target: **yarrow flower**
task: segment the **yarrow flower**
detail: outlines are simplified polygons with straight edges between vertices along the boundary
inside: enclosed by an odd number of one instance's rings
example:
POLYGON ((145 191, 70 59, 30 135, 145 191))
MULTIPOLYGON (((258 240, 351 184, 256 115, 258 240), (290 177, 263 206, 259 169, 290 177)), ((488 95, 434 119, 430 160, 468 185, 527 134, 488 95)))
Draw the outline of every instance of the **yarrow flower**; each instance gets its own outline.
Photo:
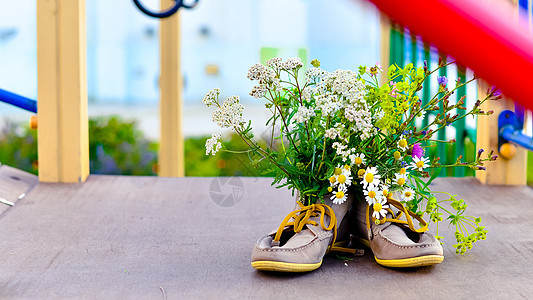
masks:
POLYGON ((276 57, 267 61, 266 64, 269 67, 274 69, 278 69, 282 67, 282 58, 278 57, 276 57))
POLYGON ((265 85, 259 85, 253 87, 251 92, 248 94, 251 96, 258 99, 264 97, 268 89, 267 88, 265 85))
POLYGON ((296 58, 295 57, 287 59, 282 65, 282 68, 285 70, 293 70, 301 68, 303 65, 303 64, 300 58, 296 58))
POLYGON ((221 128, 226 128, 230 127, 236 129, 240 129, 244 121, 242 114, 244 107, 243 105, 239 103, 239 96, 231 96, 226 99, 223 103, 221 107, 214 111, 212 117, 213 121, 217 123, 221 128))
POLYGON ((309 120, 309 118, 315 116, 315 114, 314 110, 311 109, 304 106, 300 106, 298 109, 298 110, 294 117, 298 123, 302 123, 305 121, 309 120))
POLYGON ((220 89, 216 88, 214 88, 214 89, 208 92, 204 97, 202 101, 207 107, 209 107, 216 104, 218 100, 218 97, 220 93, 220 89))
POLYGON ((423 171, 423 169, 429 167, 428 162, 429 164, 429 158, 419 157, 413 157, 413 162, 410 164, 410 168, 415 169, 413 170, 423 171))
POLYGON ((206 140, 205 146, 206 148, 206 155, 210 155, 208 154, 214 155, 220 150, 222 146, 219 140, 221 136, 219 135, 221 134, 212 134, 212 137, 206 140))

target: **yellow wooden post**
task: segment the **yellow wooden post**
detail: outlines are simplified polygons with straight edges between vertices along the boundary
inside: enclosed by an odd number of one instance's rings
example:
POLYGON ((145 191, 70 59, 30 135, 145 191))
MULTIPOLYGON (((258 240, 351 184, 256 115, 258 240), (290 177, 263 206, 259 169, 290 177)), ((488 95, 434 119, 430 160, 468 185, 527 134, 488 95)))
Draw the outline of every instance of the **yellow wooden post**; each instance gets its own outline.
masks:
MULTIPOLYGON (((181 54, 180 45, 180 17, 178 12, 176 14, 168 18, 161 20, 160 27, 160 58, 161 62, 160 75, 160 120, 161 128, 158 170, 159 176, 172 177, 179 177, 184 176, 184 141, 182 133, 182 113, 183 109, 181 63, 180 58, 181 54)), ((166 8, 174 4, 174 0, 161 0, 161 7, 166 8)))
POLYGON ((37 0, 37 46, 38 68, 38 117, 39 121, 38 140, 39 180, 46 182, 83 182, 89 174, 88 127, 86 69, 85 0, 37 0))
POLYGON ((380 14, 380 24, 381 46, 380 59, 380 63, 384 71, 381 74, 381 84, 385 83, 387 79, 387 74, 388 68, 390 64, 390 30, 391 30, 389 18, 385 14, 380 14))
MULTIPOLYGON (((504 98, 498 101, 494 101, 486 102, 480 109, 484 111, 494 110, 493 116, 478 116, 477 125, 477 148, 487 151, 494 150, 499 156, 498 161, 486 163, 487 171, 476 171, 476 177, 481 183, 488 184, 521 185, 526 185, 527 181, 527 150, 517 146, 516 156, 510 159, 506 159, 499 153, 498 144, 498 116, 504 110, 508 109, 514 111, 514 104, 512 100, 504 98)), ((478 80, 478 99, 484 99, 487 91, 490 86, 486 81, 478 80)), ((516 13, 518 18, 518 4, 516 0, 507 0, 507 2, 512 3, 517 10, 516 13)), ((484 4, 490 6, 496 0, 490 0, 484 4)))
MULTIPOLYGON (((481 183, 488 184, 521 185, 526 185, 527 177, 527 150, 517 146, 516 155, 511 159, 506 159, 499 154, 498 150, 498 116, 504 110, 508 109, 514 111, 514 105, 512 101, 508 99, 502 99, 498 101, 490 101, 486 102, 482 105, 481 110, 486 111, 493 110, 494 114, 490 116, 478 116, 477 125, 477 148, 485 150, 484 156, 489 150, 493 150, 500 156, 496 161, 492 162, 486 163, 486 171, 476 171, 476 176, 481 183)), ((484 99, 486 92, 490 85, 480 79, 478 82, 478 99, 484 99)))

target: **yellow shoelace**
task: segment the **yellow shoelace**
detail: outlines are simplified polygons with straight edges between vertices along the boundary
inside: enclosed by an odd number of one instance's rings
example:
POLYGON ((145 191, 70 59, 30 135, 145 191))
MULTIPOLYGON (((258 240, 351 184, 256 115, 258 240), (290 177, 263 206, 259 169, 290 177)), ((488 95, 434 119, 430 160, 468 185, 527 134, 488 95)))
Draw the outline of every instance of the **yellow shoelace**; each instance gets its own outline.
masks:
MULTIPOLYGON (((424 232, 428 230, 428 225, 424 219, 413 212, 409 210, 400 202, 392 198, 388 198, 388 203, 397 208, 399 211, 397 215, 389 208, 385 209, 392 215, 392 218, 385 218, 381 220, 381 224, 388 222, 403 224, 408 225, 409 229, 414 232, 420 233, 424 232), (421 228, 416 229, 413 223, 412 218, 416 219, 420 224, 421 228), (399 219, 404 215, 406 220, 399 219)), ((367 229, 370 229, 370 207, 368 204, 367 209, 366 217, 367 229)))
POLYGON ((293 226, 295 234, 301 232, 305 225, 309 224, 315 226, 320 225, 325 231, 333 230, 333 240, 331 244, 335 243, 337 232, 337 222, 335 214, 333 210, 330 206, 323 204, 314 204, 305 206, 299 202, 297 202, 300 207, 300 209, 293 211, 286 216, 279 227, 273 241, 272 246, 279 246, 282 233, 287 226, 293 226), (324 218, 327 214, 330 218, 329 225, 326 227, 324 223, 324 218), (320 224, 309 218, 318 216, 320 213, 320 224), (289 220, 294 219, 294 222, 289 220))

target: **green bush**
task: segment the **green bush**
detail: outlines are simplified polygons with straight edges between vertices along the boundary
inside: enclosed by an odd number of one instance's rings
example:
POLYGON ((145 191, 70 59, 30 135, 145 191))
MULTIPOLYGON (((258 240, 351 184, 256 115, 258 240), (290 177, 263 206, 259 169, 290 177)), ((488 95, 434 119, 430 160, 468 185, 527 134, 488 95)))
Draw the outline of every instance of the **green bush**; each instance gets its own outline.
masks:
MULTIPOLYGON (((185 172, 186 176, 263 176, 263 174, 268 167, 268 163, 264 161, 259 162, 254 168, 250 159, 246 153, 232 153, 224 151, 220 151, 214 156, 205 154, 205 142, 210 137, 201 137, 199 138, 188 138, 185 142, 185 172)), ((248 147, 237 134, 233 134, 224 138, 224 144, 228 149, 246 151, 248 147)))
POLYGON ((92 174, 141 175, 156 175, 156 164, 157 158, 158 144, 147 140, 139 129, 136 121, 126 121, 117 116, 91 118, 89 121, 89 140, 90 170, 92 174))
POLYGON ((37 163, 37 131, 30 129, 28 125, 23 125, 10 121, 6 121, 0 132, 0 163, 12 166, 26 171, 37 175, 38 168, 37 163))
MULTIPOLYGON (((135 121, 124 120, 117 116, 91 118, 89 122, 89 142, 90 170, 92 174, 141 175, 155 175, 157 158, 158 144, 145 138, 135 121)), ((208 137, 200 137, 185 139, 185 170, 186 176, 261 176, 267 166, 265 162, 258 163, 256 168, 252 167, 247 154, 238 154, 221 151, 214 156, 205 154, 205 142, 208 137)), ((38 174, 37 151, 37 130, 31 130, 29 126, 12 122, 6 122, 0 133, 0 162, 26 171, 34 174, 38 174)), ((248 148, 237 135, 227 137, 229 149, 244 150, 248 148)))

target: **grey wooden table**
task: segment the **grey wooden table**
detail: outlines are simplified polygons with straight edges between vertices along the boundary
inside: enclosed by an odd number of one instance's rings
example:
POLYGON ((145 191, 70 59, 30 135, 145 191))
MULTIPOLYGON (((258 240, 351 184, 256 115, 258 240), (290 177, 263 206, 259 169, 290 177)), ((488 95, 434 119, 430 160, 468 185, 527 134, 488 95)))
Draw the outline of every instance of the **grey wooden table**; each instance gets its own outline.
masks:
POLYGON ((377 265, 370 254, 346 262, 328 256, 319 270, 304 274, 278 274, 258 272, 250 267, 251 248, 258 237, 276 227, 293 206, 289 191, 272 188, 268 178, 169 178, 109 176, 92 176, 83 184, 39 184, 24 198, 0 215, 0 299, 36 298, 147 299, 275 298, 288 299, 322 298, 421 299, 501 299, 533 298, 533 190, 527 187, 506 187, 482 186, 474 179, 438 179, 433 189, 450 191, 469 200, 471 210, 482 216, 489 231, 488 240, 477 243, 475 249, 462 256, 454 254, 452 230, 444 230, 445 261, 437 266, 405 270, 389 269, 377 265))

